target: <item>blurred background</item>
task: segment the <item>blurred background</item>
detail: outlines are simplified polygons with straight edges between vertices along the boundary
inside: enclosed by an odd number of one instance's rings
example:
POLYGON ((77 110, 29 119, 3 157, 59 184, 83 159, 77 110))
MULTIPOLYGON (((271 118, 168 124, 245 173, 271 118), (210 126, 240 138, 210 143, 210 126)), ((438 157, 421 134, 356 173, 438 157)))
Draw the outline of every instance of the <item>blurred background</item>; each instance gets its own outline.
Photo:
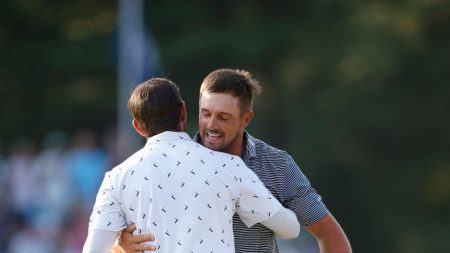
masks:
MULTIPOLYGON (((187 104, 189 134, 194 135, 197 129, 198 92, 202 79, 211 71, 218 68, 243 68, 253 73, 265 90, 255 99, 255 117, 248 129, 256 137, 290 152, 346 232, 355 252, 398 252, 403 253, 450 252, 450 68, 450 1, 441 0, 377 1, 332 1, 326 0, 282 1, 185 1, 177 0, 155 1, 121 0, 77 1, 7 0, 0 3, 0 252, 80 252, 87 233, 88 218, 103 174, 144 143, 131 131, 125 103, 134 85, 152 76, 166 76, 177 83, 187 104)), ((280 241, 282 252, 318 252, 315 240, 304 230, 298 240, 280 241)))

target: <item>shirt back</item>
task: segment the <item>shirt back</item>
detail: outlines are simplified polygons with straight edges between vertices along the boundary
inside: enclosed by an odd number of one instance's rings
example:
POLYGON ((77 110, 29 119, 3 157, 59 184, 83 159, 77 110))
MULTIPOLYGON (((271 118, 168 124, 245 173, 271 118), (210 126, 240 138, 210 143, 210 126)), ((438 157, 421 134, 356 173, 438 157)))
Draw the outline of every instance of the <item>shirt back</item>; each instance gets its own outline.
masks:
POLYGON ((90 222, 90 228, 117 231, 132 223, 137 224, 135 234, 154 234, 156 239, 154 243, 160 252, 234 252, 234 242, 232 226, 232 216, 236 211, 247 226, 266 220, 280 209, 281 205, 270 193, 251 170, 247 168, 241 159, 235 156, 210 150, 191 140, 187 133, 175 132, 165 132, 148 139, 146 146, 106 175, 98 194, 90 222))

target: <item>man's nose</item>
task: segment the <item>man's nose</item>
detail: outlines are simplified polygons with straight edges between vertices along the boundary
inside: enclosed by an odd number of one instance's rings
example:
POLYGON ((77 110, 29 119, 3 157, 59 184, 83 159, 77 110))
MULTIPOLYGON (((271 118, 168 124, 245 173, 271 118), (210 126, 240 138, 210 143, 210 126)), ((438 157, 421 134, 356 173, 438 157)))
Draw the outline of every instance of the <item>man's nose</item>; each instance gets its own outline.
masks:
POLYGON ((207 125, 209 129, 214 130, 215 130, 217 126, 216 121, 212 116, 209 120, 207 125))

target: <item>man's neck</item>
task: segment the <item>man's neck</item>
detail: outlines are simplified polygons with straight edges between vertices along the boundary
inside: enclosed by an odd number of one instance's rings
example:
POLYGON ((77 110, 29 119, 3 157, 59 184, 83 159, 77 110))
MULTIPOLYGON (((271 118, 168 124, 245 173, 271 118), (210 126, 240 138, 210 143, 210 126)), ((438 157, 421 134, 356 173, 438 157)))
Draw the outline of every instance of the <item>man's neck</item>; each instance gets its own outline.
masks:
POLYGON ((170 129, 159 132, 156 134, 151 135, 145 138, 147 139, 147 140, 151 138, 152 138, 152 137, 167 131, 174 132, 183 132, 183 133, 186 131, 182 130, 181 130, 177 128, 178 129, 174 129, 170 130, 170 129))

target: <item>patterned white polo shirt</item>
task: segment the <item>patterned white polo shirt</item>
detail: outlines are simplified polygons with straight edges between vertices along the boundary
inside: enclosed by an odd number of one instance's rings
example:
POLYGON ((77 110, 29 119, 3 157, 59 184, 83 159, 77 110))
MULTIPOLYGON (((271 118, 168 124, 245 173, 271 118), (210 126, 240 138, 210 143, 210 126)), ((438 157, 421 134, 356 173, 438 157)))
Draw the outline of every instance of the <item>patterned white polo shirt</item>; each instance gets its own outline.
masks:
POLYGON ((239 157, 219 152, 212 151, 195 142, 185 132, 165 132, 148 139, 144 147, 122 163, 107 173, 99 190, 88 228, 112 231, 119 231, 131 223, 137 224, 135 234, 154 234, 156 239, 154 243, 160 252, 215 252, 234 252, 234 241, 232 225, 233 213, 237 213, 248 227, 266 220, 280 209, 281 205, 264 186, 255 173, 248 169, 239 157))

